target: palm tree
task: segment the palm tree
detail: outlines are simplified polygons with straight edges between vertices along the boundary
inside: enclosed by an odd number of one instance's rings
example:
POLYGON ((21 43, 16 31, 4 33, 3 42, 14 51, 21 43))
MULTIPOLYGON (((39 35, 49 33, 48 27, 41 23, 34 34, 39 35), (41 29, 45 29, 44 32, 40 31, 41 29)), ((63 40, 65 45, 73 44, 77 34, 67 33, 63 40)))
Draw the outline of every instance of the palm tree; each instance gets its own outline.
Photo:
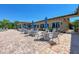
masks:
POLYGON ((8 25, 9 30, 10 29, 14 29, 15 27, 14 23, 12 22, 11 21, 8 25))
POLYGON ((2 19, 4 20, 0 21, 0 28, 2 28, 7 29, 5 28, 12 29, 17 28, 17 24, 19 21, 10 22, 10 21, 6 19, 2 19))
POLYGON ((5 19, 3 19, 2 23, 1 21, 2 25, 2 28, 6 28, 4 29, 8 28, 8 24, 10 23, 9 20, 5 19))
POLYGON ((2 21, 0 21, 0 28, 2 28, 2 21))

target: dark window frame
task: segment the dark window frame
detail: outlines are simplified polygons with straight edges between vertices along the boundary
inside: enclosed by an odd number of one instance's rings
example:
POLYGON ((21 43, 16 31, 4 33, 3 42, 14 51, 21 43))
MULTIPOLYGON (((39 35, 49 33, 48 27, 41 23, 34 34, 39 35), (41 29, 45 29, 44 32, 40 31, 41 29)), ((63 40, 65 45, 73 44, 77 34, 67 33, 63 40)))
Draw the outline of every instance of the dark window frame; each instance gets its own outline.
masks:
POLYGON ((40 24, 40 28, 44 28, 44 24, 40 24))

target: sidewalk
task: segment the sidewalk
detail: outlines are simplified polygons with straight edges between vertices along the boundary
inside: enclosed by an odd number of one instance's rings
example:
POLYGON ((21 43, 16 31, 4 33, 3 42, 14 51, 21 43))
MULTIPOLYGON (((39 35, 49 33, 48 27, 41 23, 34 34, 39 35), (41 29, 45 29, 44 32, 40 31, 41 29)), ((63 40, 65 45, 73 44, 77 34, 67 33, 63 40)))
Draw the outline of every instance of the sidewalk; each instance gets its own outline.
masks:
POLYGON ((71 38, 71 46, 70 53, 73 54, 79 54, 79 33, 72 33, 71 38))

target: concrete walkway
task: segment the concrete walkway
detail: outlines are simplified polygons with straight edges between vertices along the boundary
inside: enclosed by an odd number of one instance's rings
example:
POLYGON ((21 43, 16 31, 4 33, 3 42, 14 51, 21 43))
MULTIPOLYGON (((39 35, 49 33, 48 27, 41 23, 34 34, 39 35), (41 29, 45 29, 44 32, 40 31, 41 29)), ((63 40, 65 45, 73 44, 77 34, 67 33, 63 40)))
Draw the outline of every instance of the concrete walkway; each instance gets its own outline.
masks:
POLYGON ((72 33, 71 40, 71 44, 70 53, 73 54, 79 54, 79 33, 72 33))

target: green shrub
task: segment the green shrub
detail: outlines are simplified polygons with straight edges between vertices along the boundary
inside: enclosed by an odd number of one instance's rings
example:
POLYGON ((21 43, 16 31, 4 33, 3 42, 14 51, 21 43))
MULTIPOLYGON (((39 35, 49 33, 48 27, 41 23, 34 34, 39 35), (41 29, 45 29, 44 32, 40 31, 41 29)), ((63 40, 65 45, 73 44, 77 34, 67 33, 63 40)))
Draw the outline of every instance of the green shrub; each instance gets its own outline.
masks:
POLYGON ((51 31, 54 29, 51 27, 49 27, 48 30, 51 31))

